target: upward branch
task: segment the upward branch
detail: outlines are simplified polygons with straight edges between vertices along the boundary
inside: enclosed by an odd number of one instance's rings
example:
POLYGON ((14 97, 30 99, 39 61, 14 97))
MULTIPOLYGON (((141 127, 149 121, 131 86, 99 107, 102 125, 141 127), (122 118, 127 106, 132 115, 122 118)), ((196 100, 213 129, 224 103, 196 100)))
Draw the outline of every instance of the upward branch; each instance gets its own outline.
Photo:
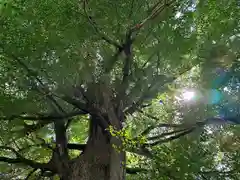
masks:
POLYGON ((153 6, 150 15, 139 23, 129 28, 126 33, 126 38, 123 44, 121 45, 118 44, 109 39, 105 36, 101 34, 96 25, 93 21, 91 17, 90 19, 88 15, 86 12, 86 0, 84 2, 84 6, 85 12, 90 22, 93 26, 96 31, 101 35, 104 40, 110 44, 114 45, 117 49, 117 51, 113 56, 110 61, 108 66, 104 68, 105 73, 109 73, 111 71, 117 60, 119 55, 123 52, 124 52, 126 56, 123 69, 123 77, 122 82, 126 82, 127 78, 129 75, 131 62, 132 64, 131 58, 132 54, 127 52, 131 52, 131 47, 137 36, 137 35, 141 29, 146 23, 155 18, 164 10, 174 4, 175 0, 169 1, 171 2, 166 2, 166 0, 164 4, 160 3, 162 2, 161 0, 153 6))
POLYGON ((122 89, 120 95, 122 96, 126 89, 128 85, 128 80, 130 73, 131 65, 133 62, 132 52, 131 47, 136 37, 136 33, 134 37, 133 38, 133 33, 135 33, 139 31, 149 20, 153 19, 159 15, 165 8, 170 6, 175 1, 171 1, 162 5, 159 1, 156 5, 155 5, 150 15, 140 23, 129 29, 130 30, 126 33, 126 37, 125 42, 122 47, 123 47, 123 51, 126 57, 125 58, 123 69, 123 76, 121 86, 122 84, 122 89))
POLYGON ((111 45, 112 45, 118 49, 122 48, 121 47, 117 42, 111 39, 106 35, 102 32, 101 31, 96 23, 93 19, 93 17, 88 14, 87 9, 87 5, 86 0, 84 0, 83 5, 84 12, 89 22, 92 26, 95 31, 101 38, 102 39, 111 45))
MULTIPOLYGON (((150 83, 149 81, 150 86, 147 86, 149 87, 143 89, 142 95, 139 97, 137 101, 130 102, 131 104, 127 106, 124 112, 126 113, 124 114, 132 114, 137 111, 142 110, 138 108, 140 107, 144 107, 143 103, 148 99, 150 98, 148 97, 155 98, 156 96, 156 95, 164 92, 168 90, 169 89, 167 85, 170 84, 174 83, 177 79, 183 75, 188 72, 194 67, 196 67, 196 65, 192 65, 194 66, 190 66, 185 69, 184 69, 179 73, 177 75, 168 77, 169 76, 161 75, 157 75, 150 83)), ((139 85, 137 84, 142 82, 136 82, 136 86, 139 85)), ((131 95, 131 92, 130 93, 131 95)))
POLYGON ((124 63, 123 70, 123 74, 122 85, 126 85, 125 84, 130 73, 130 70, 133 58, 132 60, 132 53, 131 46, 133 41, 131 37, 131 34, 127 34, 126 37, 125 43, 123 47, 124 50, 123 50, 126 57, 124 63))
POLYGON ((118 101, 120 101, 125 94, 125 92, 127 88, 129 83, 129 79, 131 68, 132 62, 133 64, 132 45, 133 41, 131 35, 131 33, 127 33, 126 36, 125 42, 123 46, 123 51, 125 55, 125 58, 123 63, 122 74, 122 79, 120 84, 121 86, 121 88, 119 88, 118 97, 118 101))
POLYGON ((177 0, 172 0, 168 2, 167 1, 169 0, 159 0, 159 2, 158 2, 152 7, 150 11, 150 15, 143 20, 139 23, 134 26, 130 29, 130 32, 131 34, 134 33, 138 34, 136 33, 143 28, 150 20, 153 20, 159 15, 167 8, 171 7, 176 1, 177 0))

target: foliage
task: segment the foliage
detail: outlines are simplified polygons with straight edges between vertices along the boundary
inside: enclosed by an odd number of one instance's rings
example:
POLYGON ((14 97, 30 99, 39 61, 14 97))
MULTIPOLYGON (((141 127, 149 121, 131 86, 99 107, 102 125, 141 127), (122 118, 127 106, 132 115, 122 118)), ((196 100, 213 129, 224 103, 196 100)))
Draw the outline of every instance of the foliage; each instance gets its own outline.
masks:
POLYGON ((45 171, 40 164, 50 162, 53 157, 53 149, 58 147, 57 126, 65 126, 70 160, 75 159, 84 149, 88 137, 90 117, 96 112, 103 113, 114 107, 126 117, 123 128, 119 130, 112 126, 107 127, 111 134, 120 138, 123 142, 124 148, 119 150, 126 150, 128 155, 127 166, 128 179, 155 179, 159 180, 176 179, 239 179, 240 175, 239 129, 237 125, 225 125, 229 122, 240 124, 239 63, 239 22, 240 13, 239 4, 234 0, 205 1, 179 0, 166 1, 160 0, 121 0, 117 1, 101 0, 82 1, 10 0, 1 0, 0 5, 1 22, 0 47, 0 113, 1 117, 0 132, 0 165, 1 179, 22 179, 55 176, 48 171, 45 171), (187 102, 181 95, 186 91, 193 90, 197 95, 187 102), (216 124, 214 120, 225 124, 216 124))

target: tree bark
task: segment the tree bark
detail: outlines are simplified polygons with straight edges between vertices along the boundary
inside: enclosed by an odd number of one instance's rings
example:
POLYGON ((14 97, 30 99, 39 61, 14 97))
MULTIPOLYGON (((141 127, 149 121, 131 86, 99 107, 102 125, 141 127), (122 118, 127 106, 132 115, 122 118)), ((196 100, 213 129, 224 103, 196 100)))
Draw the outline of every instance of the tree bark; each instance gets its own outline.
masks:
POLYGON ((104 131, 98 124, 99 120, 95 117, 90 124, 90 133, 88 141, 86 147, 84 151, 78 158, 74 160, 73 164, 71 166, 71 173, 69 180, 125 180, 125 152, 121 151, 119 152, 115 147, 114 149, 113 144, 118 147, 121 147, 121 142, 118 138, 110 136, 105 129, 104 131))

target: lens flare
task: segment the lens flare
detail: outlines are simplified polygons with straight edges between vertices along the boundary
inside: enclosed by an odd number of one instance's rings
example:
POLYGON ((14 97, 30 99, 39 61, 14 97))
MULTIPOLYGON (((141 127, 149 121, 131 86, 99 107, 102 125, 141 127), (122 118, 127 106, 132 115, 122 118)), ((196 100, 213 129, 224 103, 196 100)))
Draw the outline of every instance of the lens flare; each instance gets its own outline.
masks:
POLYGON ((182 95, 182 96, 184 100, 188 100, 188 101, 194 98, 195 94, 193 91, 185 91, 182 95))

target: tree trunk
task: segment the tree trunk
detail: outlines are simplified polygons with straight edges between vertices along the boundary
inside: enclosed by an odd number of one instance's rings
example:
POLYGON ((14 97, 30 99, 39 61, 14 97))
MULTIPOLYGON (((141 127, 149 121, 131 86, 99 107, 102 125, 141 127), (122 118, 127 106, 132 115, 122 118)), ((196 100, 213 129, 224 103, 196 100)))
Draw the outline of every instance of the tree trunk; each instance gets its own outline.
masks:
POLYGON ((120 140, 115 137, 110 137, 109 134, 98 125, 98 119, 96 119, 90 123, 90 133, 88 141, 85 149, 81 156, 74 161, 71 167, 72 173, 71 171, 71 176, 68 180, 124 180, 125 178, 125 152, 120 152, 112 146, 114 144, 118 147, 122 146, 120 140))

